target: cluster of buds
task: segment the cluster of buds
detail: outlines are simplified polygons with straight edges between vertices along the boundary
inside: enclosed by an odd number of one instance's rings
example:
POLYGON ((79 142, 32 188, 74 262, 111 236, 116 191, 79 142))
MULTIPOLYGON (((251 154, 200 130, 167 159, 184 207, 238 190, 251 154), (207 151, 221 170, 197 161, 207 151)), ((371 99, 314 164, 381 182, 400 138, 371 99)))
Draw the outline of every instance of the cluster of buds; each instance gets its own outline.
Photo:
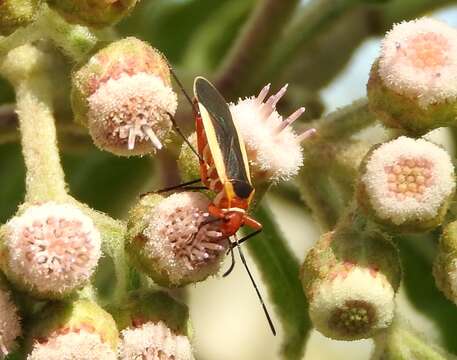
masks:
POLYGON ((22 335, 21 321, 18 309, 5 282, 2 277, 0 280, 0 359, 2 359, 16 349, 16 339, 22 335))
POLYGON ((168 63, 161 53, 147 44, 134 38, 127 38, 111 44, 96 53, 84 65, 74 72, 72 82, 72 103, 76 121, 87 126, 95 144, 102 149, 122 156, 143 155, 161 149, 172 126, 170 116, 174 116, 177 106, 177 97, 171 87, 170 71, 168 63))
POLYGON ((388 127, 400 128, 416 134, 422 134, 432 129, 444 126, 455 125, 457 92, 457 30, 437 20, 426 18, 397 24, 383 39, 380 57, 373 65, 368 86, 368 95, 371 108, 388 127))
POLYGON ((308 253, 302 268, 302 284, 309 302, 309 313, 312 321, 317 330, 327 337, 340 340, 354 340, 372 337, 376 333, 388 327, 393 319, 395 306, 394 297, 400 283, 401 271, 397 250, 391 242, 385 236, 375 229, 362 231, 359 225, 352 227, 351 221, 360 222, 351 215, 344 224, 338 227, 335 231, 324 234, 321 238, 308 253))
POLYGON ((228 241, 218 229, 217 223, 205 223, 209 218, 208 210, 209 200, 204 195, 196 192, 180 192, 165 198, 156 194, 145 195, 137 206, 133 208, 130 214, 126 251, 137 266, 159 284, 164 286, 173 287, 203 280, 218 271, 228 247, 228 241))

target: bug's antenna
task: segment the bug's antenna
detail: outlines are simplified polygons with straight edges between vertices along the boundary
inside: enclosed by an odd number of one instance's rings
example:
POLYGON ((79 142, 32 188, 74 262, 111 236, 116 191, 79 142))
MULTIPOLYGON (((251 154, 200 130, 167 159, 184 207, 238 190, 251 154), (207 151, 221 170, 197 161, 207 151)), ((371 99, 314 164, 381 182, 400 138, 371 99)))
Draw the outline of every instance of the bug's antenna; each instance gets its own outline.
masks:
POLYGON ((201 156, 195 149, 192 145, 184 135, 178 125, 174 117, 171 113, 167 112, 168 115, 173 125, 173 126, 177 132, 181 137, 183 140, 189 147, 194 154, 198 157, 200 162, 203 163, 205 162, 203 158, 201 156))
POLYGON ((185 89, 182 83, 179 79, 177 75, 173 69, 170 63, 168 63, 168 66, 171 73, 173 77, 181 91, 184 95, 191 106, 193 108, 194 112, 198 113, 198 110, 195 106, 195 105, 190 96, 185 89))
POLYGON ((243 264, 247 272, 254 287, 258 297, 260 301, 264 312, 268 322, 271 330, 274 336, 276 336, 276 331, 272 320, 267 309, 259 290, 253 277, 250 271, 243 253, 239 244, 236 234, 234 235, 235 239, 236 247, 237 247, 243 264))

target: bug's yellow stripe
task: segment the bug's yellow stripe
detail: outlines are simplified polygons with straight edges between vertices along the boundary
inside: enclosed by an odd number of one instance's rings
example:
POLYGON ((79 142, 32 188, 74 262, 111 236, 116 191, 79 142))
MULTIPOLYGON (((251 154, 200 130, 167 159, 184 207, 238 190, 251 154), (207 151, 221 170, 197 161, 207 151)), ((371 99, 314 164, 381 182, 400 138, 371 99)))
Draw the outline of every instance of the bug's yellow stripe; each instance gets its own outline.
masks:
POLYGON ((245 168, 246 174, 250 184, 252 185, 251 180, 249 164, 246 150, 244 141, 242 137, 238 127, 235 121, 233 121, 234 126, 236 130, 238 136, 240 147, 240 148, 242 155, 245 168))
POLYGON ((216 134, 209 114, 205 107, 200 103, 198 103, 199 109, 207 140, 214 162, 218 176, 222 184, 228 183, 228 179, 226 174, 224 161, 221 150, 218 144, 216 134))

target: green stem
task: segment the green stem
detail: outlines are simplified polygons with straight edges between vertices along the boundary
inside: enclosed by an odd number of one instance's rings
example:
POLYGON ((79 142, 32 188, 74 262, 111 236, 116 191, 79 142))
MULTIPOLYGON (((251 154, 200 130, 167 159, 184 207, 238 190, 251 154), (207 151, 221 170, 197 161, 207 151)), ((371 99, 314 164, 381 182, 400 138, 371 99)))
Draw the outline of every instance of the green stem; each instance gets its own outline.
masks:
POLYGON ((10 35, 5 37, 0 37, 0 57, 4 56, 10 51, 15 48, 23 45, 37 40, 41 38, 42 36, 38 22, 35 22, 26 27, 23 27, 18 29, 10 35))
POLYGON ((299 4, 299 0, 261 0, 243 29, 242 32, 230 51, 217 73, 215 83, 218 89, 229 99, 248 94, 250 89, 247 85, 254 79, 258 69, 259 59, 266 59, 269 55, 279 36, 284 25, 287 24, 294 11, 299 4))
POLYGON ((360 2, 359 0, 313 0, 310 4, 306 6, 299 20, 287 30, 280 44, 268 61, 258 78, 259 82, 264 79, 276 79, 281 73, 289 62, 294 58, 296 54, 304 45, 312 40, 319 35, 325 29, 360 2))
MULTIPOLYGON (((318 135, 317 141, 328 142, 335 140, 343 140, 348 138, 358 132, 372 125, 376 121, 376 117, 370 112, 367 99, 363 98, 356 101, 349 105, 335 111, 311 123, 311 127, 316 127, 318 135)), ((313 146, 313 142, 307 142, 312 146, 313 146)))
POLYGON ((66 55, 77 61, 83 60, 98 41, 97 36, 89 28, 79 25, 74 25, 67 22, 58 14, 46 6, 41 15, 39 22, 39 29, 42 35, 53 40, 56 45, 61 48, 66 55))
POLYGON ((26 167, 26 201, 37 202, 54 200, 58 201, 66 198, 67 193, 57 145, 55 122, 53 115, 52 96, 52 85, 46 76, 47 60, 45 55, 30 46, 26 45, 13 51, 3 65, 3 72, 11 80, 15 87, 17 103, 17 111, 21 136, 22 149, 26 167))

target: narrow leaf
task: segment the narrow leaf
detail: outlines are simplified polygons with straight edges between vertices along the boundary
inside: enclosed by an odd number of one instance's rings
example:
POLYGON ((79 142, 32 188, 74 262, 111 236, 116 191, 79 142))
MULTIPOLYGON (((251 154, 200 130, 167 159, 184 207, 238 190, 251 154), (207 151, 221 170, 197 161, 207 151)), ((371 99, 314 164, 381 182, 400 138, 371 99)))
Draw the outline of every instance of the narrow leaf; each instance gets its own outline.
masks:
POLYGON ((281 348, 282 359, 293 360, 302 359, 308 334, 311 328, 311 324, 308 315, 308 306, 299 277, 299 261, 292 252, 274 220, 271 212, 264 207, 259 207, 255 212, 255 218, 263 224, 263 232, 248 241, 247 246, 261 273, 270 297, 282 326, 283 332, 279 334, 283 340, 281 348))

